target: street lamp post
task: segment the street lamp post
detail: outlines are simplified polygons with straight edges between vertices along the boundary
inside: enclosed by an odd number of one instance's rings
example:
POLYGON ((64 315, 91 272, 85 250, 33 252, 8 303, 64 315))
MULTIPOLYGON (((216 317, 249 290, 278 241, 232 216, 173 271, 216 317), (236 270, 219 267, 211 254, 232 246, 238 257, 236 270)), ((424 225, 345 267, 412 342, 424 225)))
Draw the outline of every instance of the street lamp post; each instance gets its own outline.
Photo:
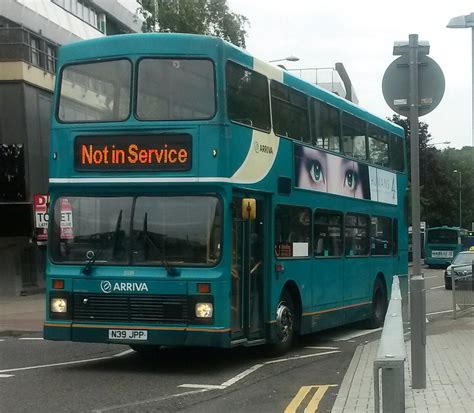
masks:
POLYGON ((457 173, 459 176, 459 228, 462 228, 462 176, 461 171, 460 171, 456 169, 452 171, 454 172, 452 173, 457 173))
POLYGON ((269 61, 269 63, 273 63, 277 62, 284 61, 296 62, 300 60, 299 58, 293 55, 291 55, 284 58, 272 60, 269 61))
POLYGON ((471 119, 471 126, 472 132, 471 139, 474 146, 474 12, 469 15, 460 16, 451 18, 447 26, 449 28, 471 28, 472 38, 472 65, 471 69, 472 73, 471 90, 471 112, 472 110, 471 119))
POLYGON ((427 144, 433 146, 438 145, 447 145, 451 144, 451 141, 445 141, 441 142, 430 142, 427 144))

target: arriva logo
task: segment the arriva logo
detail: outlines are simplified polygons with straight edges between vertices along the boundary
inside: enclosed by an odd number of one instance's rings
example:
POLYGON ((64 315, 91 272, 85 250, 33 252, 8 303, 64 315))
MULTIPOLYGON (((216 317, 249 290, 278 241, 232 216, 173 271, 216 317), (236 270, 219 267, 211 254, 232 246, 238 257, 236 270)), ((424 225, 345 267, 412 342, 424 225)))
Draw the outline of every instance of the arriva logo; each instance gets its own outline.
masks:
POLYGON ((101 290, 106 294, 117 291, 122 292, 138 292, 149 291, 148 287, 146 283, 128 282, 115 282, 112 287, 112 283, 110 281, 102 281, 100 284, 101 290))
POLYGON ((101 290, 105 293, 110 293, 112 289, 112 286, 110 281, 102 281, 100 284, 101 290))

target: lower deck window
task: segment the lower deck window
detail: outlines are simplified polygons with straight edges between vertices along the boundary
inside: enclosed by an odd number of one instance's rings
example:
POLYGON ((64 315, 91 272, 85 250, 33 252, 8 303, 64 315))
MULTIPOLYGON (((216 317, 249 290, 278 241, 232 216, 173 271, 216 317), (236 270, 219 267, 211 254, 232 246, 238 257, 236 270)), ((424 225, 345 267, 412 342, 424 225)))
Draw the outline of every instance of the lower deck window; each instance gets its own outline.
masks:
POLYGON ((309 208, 281 205, 276 207, 275 216, 275 244, 274 242, 275 255, 280 258, 297 257, 309 257, 311 234, 311 212, 309 208))

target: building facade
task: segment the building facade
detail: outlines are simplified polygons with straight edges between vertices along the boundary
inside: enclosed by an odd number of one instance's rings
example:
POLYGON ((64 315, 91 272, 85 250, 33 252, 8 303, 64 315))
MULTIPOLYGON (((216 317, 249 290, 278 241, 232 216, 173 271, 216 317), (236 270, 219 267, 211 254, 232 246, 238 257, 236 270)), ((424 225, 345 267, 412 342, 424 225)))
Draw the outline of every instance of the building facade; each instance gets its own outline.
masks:
POLYGON ((34 196, 48 193, 48 167, 51 106, 58 48, 63 44, 102 36, 141 31, 143 20, 137 13, 138 5, 134 0, 1 0, 0 5, 0 261, 2 265, 0 272, 0 296, 20 294, 43 288, 45 247, 35 239, 35 221, 33 213, 34 196))

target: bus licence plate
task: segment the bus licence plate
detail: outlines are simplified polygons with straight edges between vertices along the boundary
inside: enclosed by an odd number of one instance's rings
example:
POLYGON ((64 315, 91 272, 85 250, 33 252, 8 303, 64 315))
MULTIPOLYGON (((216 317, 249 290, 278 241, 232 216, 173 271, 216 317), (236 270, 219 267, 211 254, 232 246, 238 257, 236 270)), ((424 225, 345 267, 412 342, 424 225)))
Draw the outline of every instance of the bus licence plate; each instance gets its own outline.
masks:
POLYGON ((453 258, 453 251, 432 251, 432 258, 453 258))
POLYGON ((147 339, 147 331, 145 330, 131 330, 113 329, 109 329, 109 339, 112 340, 131 340, 146 341, 147 339))

